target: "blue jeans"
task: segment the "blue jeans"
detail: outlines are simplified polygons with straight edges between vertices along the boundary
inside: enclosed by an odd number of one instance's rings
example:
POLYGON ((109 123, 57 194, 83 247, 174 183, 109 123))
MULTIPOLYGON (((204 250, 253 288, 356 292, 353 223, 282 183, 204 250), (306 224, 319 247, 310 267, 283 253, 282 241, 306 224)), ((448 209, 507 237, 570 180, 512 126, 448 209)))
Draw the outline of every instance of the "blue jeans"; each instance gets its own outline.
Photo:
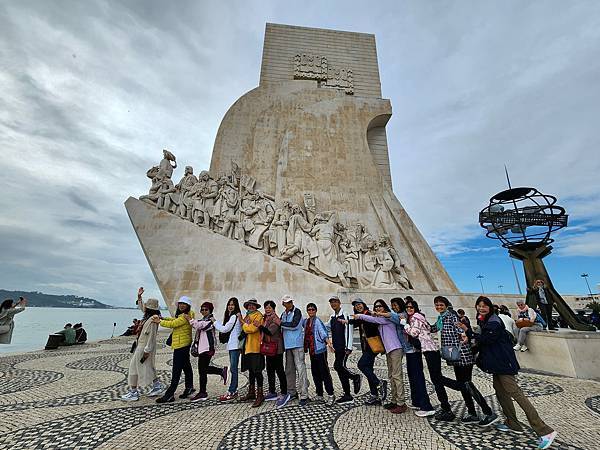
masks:
POLYGON ((357 365, 359 369, 367 378, 371 395, 376 396, 378 395, 377 388, 379 386, 380 382, 379 378, 375 375, 374 370, 374 363, 377 356, 369 349, 371 348, 366 348, 363 352, 359 360, 357 365))
POLYGON ((419 407, 422 411, 430 411, 434 409, 431 403, 426 388, 426 386, 423 369, 424 370, 421 352, 406 353, 407 370, 411 391, 411 398, 413 406, 419 407))
POLYGON ((230 374, 230 383, 228 391, 231 393, 235 393, 238 388, 238 371, 240 355, 241 351, 239 350, 229 350, 230 368, 229 366, 230 374))

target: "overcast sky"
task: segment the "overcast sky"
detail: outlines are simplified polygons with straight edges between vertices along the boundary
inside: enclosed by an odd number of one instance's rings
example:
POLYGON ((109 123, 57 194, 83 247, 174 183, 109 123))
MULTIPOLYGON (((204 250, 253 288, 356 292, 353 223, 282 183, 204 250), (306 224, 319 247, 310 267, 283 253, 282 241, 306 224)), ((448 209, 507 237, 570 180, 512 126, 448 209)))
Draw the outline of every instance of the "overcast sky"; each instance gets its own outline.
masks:
POLYGON ((145 171, 160 160, 162 147, 172 149, 182 167, 207 168, 219 122, 232 103, 258 83, 265 22, 375 33, 384 96, 392 101, 394 115, 387 126, 394 191, 462 290, 476 293, 480 288, 476 275, 482 273, 486 291, 516 292, 510 261, 495 241, 483 239, 476 215, 494 193, 506 188, 503 164, 507 164, 514 185, 532 185, 555 195, 570 214, 570 227, 559 234, 553 254, 546 261, 556 286, 565 293, 585 293, 581 272, 588 272, 593 290, 600 281, 600 56, 600 2, 446 1, 335 2, 227 1, 18 1, 0 1, 0 170, 0 288, 83 295, 116 305, 131 304, 137 286, 144 285, 150 295, 159 293, 122 204, 129 195, 138 196, 149 190, 145 171))

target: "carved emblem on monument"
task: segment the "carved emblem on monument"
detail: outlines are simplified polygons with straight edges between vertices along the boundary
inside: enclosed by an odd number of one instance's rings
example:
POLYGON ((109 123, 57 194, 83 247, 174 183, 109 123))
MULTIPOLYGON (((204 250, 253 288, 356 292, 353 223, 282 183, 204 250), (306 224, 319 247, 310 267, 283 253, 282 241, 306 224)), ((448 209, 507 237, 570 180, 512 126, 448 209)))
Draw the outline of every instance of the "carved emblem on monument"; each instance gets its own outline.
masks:
POLYGON ((303 53, 294 55, 294 79, 299 79, 318 80, 320 87, 343 89, 346 94, 352 95, 354 92, 353 77, 353 73, 351 69, 334 67, 328 64, 328 60, 325 56, 303 53))
POLYGON ((361 223, 345 224, 340 222, 338 211, 318 211, 313 193, 303 193, 304 205, 292 204, 285 199, 280 206, 275 204, 274 197, 258 190, 256 180, 248 174, 244 173, 235 161, 231 161, 231 171, 229 175, 223 174, 216 181, 208 171, 201 171, 197 179, 191 166, 186 166, 184 175, 176 186, 170 179, 176 166, 175 156, 165 149, 163 159, 158 166, 153 167, 146 173, 152 182, 149 193, 140 197, 143 201, 178 217, 262 252, 269 256, 301 267, 305 270, 346 287, 392 290, 399 289, 412 289, 406 271, 388 237, 384 235, 376 240, 361 223))

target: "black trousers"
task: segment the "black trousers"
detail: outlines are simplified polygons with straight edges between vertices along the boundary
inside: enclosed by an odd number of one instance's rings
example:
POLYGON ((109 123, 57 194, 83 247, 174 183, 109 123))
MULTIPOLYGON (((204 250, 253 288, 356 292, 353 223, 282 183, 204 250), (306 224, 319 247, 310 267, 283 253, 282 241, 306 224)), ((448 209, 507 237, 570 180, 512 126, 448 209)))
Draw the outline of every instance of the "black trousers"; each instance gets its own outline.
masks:
POLYGON ((269 389, 269 393, 276 393, 276 375, 278 377, 281 392, 281 396, 287 394, 287 379, 285 374, 283 358, 284 354, 280 354, 273 356, 266 356, 266 367, 268 382, 269 389))
POLYGON ((444 385, 454 390, 460 391, 465 402, 469 414, 473 415, 477 415, 477 414, 474 404, 474 400, 477 402, 485 415, 490 415, 492 411, 485 399, 478 389, 473 384, 473 395, 465 388, 465 382, 472 381, 472 375, 473 367, 472 365, 462 366, 457 365, 453 367, 456 379, 455 381, 444 377, 444 385))
POLYGON ((312 377, 315 384, 315 388, 317 396, 323 396, 323 386, 328 395, 333 395, 334 391, 333 384, 327 361, 327 352, 322 353, 310 356, 312 377))
POLYGON ((212 356, 209 352, 205 352, 198 355, 198 365, 200 388, 200 393, 206 393, 207 383, 208 374, 218 375, 222 375, 222 368, 218 368, 210 365, 210 363, 212 356))
POLYGON ((349 371, 346 365, 348 357, 345 350, 335 350, 334 369, 337 373, 345 395, 350 395, 350 379, 354 379, 355 377, 360 376, 349 371))
MULTIPOLYGON (((447 393, 445 389, 444 377, 443 377, 441 369, 441 356, 439 351, 426 351, 422 353, 424 354, 431 381, 434 386, 437 397, 440 403, 441 409, 447 411, 451 411, 447 393)), ((449 379, 446 380, 455 381, 449 379)))
POLYGON ((184 372, 185 378, 185 388, 189 389, 193 388, 193 372, 190 360, 190 346, 188 346, 173 350, 172 376, 170 385, 164 395, 167 396, 172 396, 176 390, 180 380, 182 371, 184 372))
POLYGON ((406 359, 409 382, 411 390, 411 399, 413 406, 417 406, 424 411, 430 411, 434 409, 430 401, 426 388, 426 384, 424 376, 424 370, 421 352, 415 352, 413 353, 406 353, 406 359))
POLYGON ((538 305, 545 321, 548 329, 554 329, 555 327, 552 317, 553 306, 549 303, 545 304, 538 301, 538 305))
POLYGON ((363 352, 357 364, 358 368, 365 376, 367 378, 371 395, 376 396, 378 395, 377 388, 381 382, 374 372, 374 363, 377 356, 367 347, 363 352))

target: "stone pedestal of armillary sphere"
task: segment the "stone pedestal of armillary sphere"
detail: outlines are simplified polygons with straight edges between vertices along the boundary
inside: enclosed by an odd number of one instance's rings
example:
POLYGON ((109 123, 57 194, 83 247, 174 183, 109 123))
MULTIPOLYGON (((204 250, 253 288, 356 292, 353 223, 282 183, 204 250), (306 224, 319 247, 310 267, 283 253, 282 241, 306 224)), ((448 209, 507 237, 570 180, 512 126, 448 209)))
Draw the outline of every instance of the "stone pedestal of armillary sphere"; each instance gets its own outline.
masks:
POLYGON ((179 162, 171 152, 164 151, 163 160, 146 173, 152 184, 148 195, 126 200, 127 211, 164 298, 171 309, 179 295, 190 295, 196 308, 203 299, 212 299, 221 309, 229 297, 278 300, 283 294, 290 294, 302 304, 312 301, 321 307, 319 313, 326 314, 328 297, 336 294, 346 303, 359 296, 366 301, 409 295, 430 305, 433 295, 444 295, 457 301, 462 295, 392 191, 386 127, 393 113, 389 99, 382 98, 375 39, 371 34, 267 24, 259 86, 241 96, 227 111, 216 136, 209 170, 194 172, 191 161, 179 162), (183 170, 180 177, 173 172, 183 170))

